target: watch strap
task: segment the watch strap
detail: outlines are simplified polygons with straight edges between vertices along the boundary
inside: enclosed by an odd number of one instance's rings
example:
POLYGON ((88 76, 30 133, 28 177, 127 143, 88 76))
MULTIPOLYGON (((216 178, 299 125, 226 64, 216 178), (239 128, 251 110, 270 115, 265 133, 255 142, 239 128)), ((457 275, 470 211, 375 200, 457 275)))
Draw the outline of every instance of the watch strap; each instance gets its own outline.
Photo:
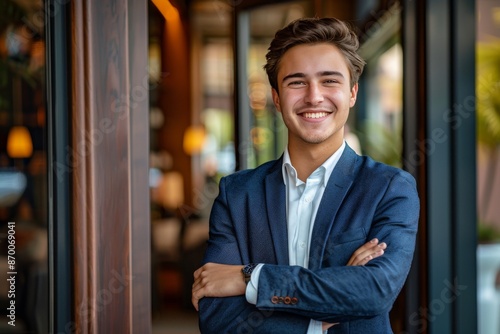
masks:
POLYGON ((258 264, 254 263, 251 263, 246 265, 241 269, 245 283, 246 285, 251 279, 251 275, 253 271, 258 264))

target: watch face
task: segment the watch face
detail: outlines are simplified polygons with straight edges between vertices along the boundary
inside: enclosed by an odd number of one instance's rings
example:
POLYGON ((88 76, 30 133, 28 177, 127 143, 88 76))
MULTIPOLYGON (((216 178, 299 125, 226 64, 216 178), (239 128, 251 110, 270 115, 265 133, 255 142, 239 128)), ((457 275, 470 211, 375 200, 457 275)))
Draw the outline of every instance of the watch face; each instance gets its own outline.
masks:
POLYGON ((244 267, 243 268, 242 270, 245 275, 251 275, 253 271, 257 265, 258 264, 249 264, 244 267))
POLYGON ((243 267, 241 271, 242 271, 244 278, 245 283, 248 284, 251 278, 251 275, 254 269, 257 265, 252 263, 243 267))

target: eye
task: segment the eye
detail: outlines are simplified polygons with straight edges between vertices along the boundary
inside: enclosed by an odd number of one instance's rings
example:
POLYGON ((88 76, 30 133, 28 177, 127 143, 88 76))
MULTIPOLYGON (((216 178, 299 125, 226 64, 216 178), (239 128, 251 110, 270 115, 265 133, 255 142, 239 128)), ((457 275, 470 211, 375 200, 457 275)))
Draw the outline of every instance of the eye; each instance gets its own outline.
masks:
POLYGON ((305 85, 305 82, 303 81, 292 81, 287 85, 292 86, 298 86, 305 85))
POLYGON ((328 79, 323 82, 328 85, 340 84, 340 82, 336 79, 328 79))

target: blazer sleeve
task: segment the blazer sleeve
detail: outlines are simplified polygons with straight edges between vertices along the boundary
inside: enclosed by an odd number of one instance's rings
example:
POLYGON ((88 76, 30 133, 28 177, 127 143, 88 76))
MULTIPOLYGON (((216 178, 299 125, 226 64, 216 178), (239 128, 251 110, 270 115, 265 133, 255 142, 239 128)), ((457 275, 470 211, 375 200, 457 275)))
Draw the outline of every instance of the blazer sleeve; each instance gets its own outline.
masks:
POLYGON ((343 266, 323 268, 313 271, 297 266, 265 265, 260 272, 257 306, 260 310, 287 312, 326 322, 344 322, 356 319, 372 317, 389 311, 406 280, 412 261, 415 245, 419 213, 419 201, 414 178, 408 173, 401 171, 392 177, 379 203, 374 203, 376 206, 368 235, 368 240, 375 237, 387 243, 388 247, 384 255, 371 261, 366 266, 343 266), (280 302, 280 297, 289 296, 295 302, 291 303, 280 302))
MULTIPOLYGON (((284 332, 293 333, 306 333, 311 318, 285 312, 275 309, 260 309, 246 301, 245 296, 235 296, 237 297, 214 298, 205 297, 199 301, 199 325, 201 333, 280 333, 284 332)), ((231 217, 226 190, 226 178, 223 178, 220 183, 218 196, 213 205, 210 218, 210 233, 206 252, 203 263, 213 262, 218 263, 239 265, 247 255, 243 256, 241 252, 247 252, 246 246, 239 243, 235 230, 243 227, 235 227, 234 222, 239 217, 231 217)), ((244 213, 240 210, 240 214, 244 213)))

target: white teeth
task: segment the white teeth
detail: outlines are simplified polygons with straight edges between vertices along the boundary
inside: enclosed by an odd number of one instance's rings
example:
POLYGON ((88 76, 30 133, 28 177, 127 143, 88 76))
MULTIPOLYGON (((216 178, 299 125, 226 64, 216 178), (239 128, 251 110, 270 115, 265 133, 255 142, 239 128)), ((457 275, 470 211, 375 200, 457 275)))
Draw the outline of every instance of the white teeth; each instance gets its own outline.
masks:
POLYGON ((312 119, 324 117, 328 115, 328 113, 324 112, 317 112, 315 113, 303 113, 303 116, 306 118, 314 118, 312 119))

